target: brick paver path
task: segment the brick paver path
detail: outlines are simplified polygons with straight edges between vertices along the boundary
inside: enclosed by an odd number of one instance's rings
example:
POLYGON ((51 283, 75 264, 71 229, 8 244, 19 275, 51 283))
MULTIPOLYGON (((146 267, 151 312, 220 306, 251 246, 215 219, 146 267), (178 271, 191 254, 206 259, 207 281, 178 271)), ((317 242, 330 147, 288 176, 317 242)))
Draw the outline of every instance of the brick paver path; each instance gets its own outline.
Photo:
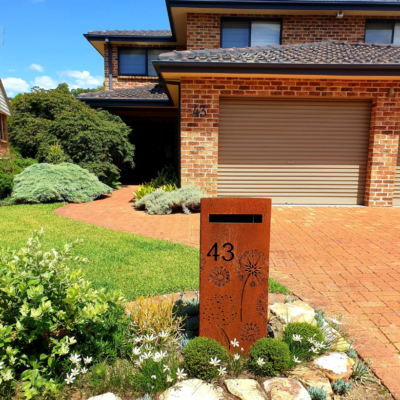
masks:
MULTIPOLYGON (((370 356, 373 361, 373 370, 396 398, 400 400, 400 208, 328 207, 272 207, 271 275, 305 301, 314 307, 322 307, 333 315, 343 314, 350 325, 349 332, 357 338, 355 346, 359 354, 365 359, 370 356)), ((109 228, 199 247, 199 214, 188 215, 150 216, 132 208, 132 187, 126 187, 105 199, 85 204, 71 204, 55 210, 59 215, 109 228)))

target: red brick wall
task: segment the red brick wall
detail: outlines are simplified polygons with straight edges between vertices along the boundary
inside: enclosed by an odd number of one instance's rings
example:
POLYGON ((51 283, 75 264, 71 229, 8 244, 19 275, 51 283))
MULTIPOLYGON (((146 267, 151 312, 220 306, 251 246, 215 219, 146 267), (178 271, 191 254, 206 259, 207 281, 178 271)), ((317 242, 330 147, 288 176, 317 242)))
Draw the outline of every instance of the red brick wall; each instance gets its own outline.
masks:
MULTIPOLYGON (((245 17, 268 18, 282 18, 282 44, 309 43, 319 42, 327 40, 339 41, 364 42, 365 20, 368 18, 395 18, 393 17, 382 17, 350 16, 339 19, 334 16, 312 15, 241 15, 245 17)), ((231 16, 229 17, 241 16, 236 14, 201 14, 189 13, 187 17, 187 49, 193 49, 210 48, 214 49, 220 47, 220 22, 222 16, 231 16)))
MULTIPOLYGON (((158 82, 158 77, 136 76, 118 76, 118 47, 122 47, 141 48, 145 47, 150 48, 166 48, 167 50, 172 48, 175 46, 167 45, 131 45, 128 44, 124 45, 112 45, 112 59, 113 89, 130 88, 141 86, 149 85, 158 82)), ((105 85, 106 90, 109 90, 109 71, 108 48, 105 44, 104 53, 105 85)), ((186 50, 182 47, 178 47, 177 50, 186 50)))
POLYGON ((400 97, 388 97, 389 87, 400 89, 400 80, 389 82, 374 80, 344 80, 322 79, 318 81, 311 79, 213 78, 182 78, 181 97, 182 116, 181 121, 181 167, 182 185, 194 184, 202 187, 211 195, 217 195, 218 137, 219 107, 220 96, 259 97, 293 97, 357 99, 372 99, 372 108, 365 204, 372 206, 391 206, 392 204, 400 124, 400 97), (206 104, 207 114, 206 118, 197 118, 192 114, 193 106, 206 104))
MULTIPOLYGON (((5 114, 0 114, 0 120, 1 118, 0 125, 0 130, 2 126, 3 128, 3 135, 5 139, 6 140, 0 140, 0 156, 1 156, 7 152, 9 151, 8 140, 7 118, 5 114)), ((1 139, 1 135, 0 137, 1 139)))

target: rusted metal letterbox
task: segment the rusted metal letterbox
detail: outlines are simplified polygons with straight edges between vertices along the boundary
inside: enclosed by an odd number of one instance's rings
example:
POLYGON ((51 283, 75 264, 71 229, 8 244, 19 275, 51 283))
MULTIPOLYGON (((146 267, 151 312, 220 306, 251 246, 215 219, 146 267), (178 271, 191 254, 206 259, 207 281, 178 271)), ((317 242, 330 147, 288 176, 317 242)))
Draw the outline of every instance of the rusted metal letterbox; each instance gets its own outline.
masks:
POLYGON ((206 198, 201 200, 200 273, 200 336, 205 336, 216 340, 233 351, 231 341, 237 339, 245 352, 260 338, 267 336, 268 322, 268 293, 271 203, 271 199, 225 198, 206 198))

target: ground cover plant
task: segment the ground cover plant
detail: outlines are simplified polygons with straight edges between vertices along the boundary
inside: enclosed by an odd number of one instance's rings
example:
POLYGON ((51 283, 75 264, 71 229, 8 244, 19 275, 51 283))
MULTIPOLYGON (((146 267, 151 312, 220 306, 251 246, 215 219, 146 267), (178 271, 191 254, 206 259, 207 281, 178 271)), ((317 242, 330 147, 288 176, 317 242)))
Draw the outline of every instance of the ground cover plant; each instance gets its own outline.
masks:
POLYGON ((112 173, 119 177, 121 168, 134 166, 133 158, 135 149, 129 140, 131 129, 118 117, 104 110, 95 110, 72 96, 66 85, 61 85, 55 90, 46 90, 35 87, 30 93, 20 94, 11 101, 14 117, 9 120, 9 142, 20 151, 22 156, 34 158, 41 162, 48 160, 50 156, 54 156, 54 149, 50 147, 58 144, 62 151, 66 161, 77 164, 95 174, 102 180, 107 179, 112 173))
POLYGON ((99 181, 95 175, 77 165, 69 163, 64 163, 57 165, 44 163, 42 164, 34 164, 27 168, 14 179, 14 187, 11 198, 16 203, 28 203, 32 204, 56 202, 60 202, 81 203, 90 202, 103 195, 113 193, 110 187, 99 181))
POLYGON ((184 212, 186 215, 200 210, 200 206, 201 198, 208 197, 200 188, 193 185, 189 185, 179 189, 171 191, 157 190, 145 195, 140 199, 135 200, 134 206, 138 209, 144 209, 148 214, 157 215, 161 215, 170 214, 174 212, 184 212))

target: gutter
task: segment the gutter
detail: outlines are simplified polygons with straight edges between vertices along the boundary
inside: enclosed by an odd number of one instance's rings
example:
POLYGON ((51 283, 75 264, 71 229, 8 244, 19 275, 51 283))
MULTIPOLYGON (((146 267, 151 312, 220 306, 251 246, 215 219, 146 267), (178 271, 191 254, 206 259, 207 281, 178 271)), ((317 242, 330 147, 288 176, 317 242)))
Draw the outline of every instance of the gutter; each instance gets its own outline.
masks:
POLYGON ((383 76, 400 78, 400 64, 393 64, 389 65, 385 64, 377 64, 373 65, 369 64, 295 64, 291 63, 285 64, 254 63, 210 62, 193 62, 171 61, 155 60, 153 64, 160 79, 163 73, 171 72, 178 73, 195 73, 242 74, 257 74, 280 75, 295 75, 342 76, 362 76, 366 77, 383 76))
MULTIPOLYGON (((174 36, 169 37, 167 36, 140 36, 118 35, 112 35, 112 40, 120 42, 132 42, 130 41, 139 42, 167 42, 176 43, 174 36)), ((82 35, 89 41, 104 41, 111 37, 108 35, 84 34, 82 35)))
POLYGON ((171 100, 163 100, 141 99, 115 99, 91 98, 77 97, 78 100, 85 102, 88 106, 107 107, 173 107, 171 100))
POLYGON ((279 1, 275 0, 270 1, 254 0, 247 1, 245 0, 215 0, 166 0, 167 7, 168 11, 172 8, 196 8, 211 9, 215 8, 222 9, 252 9, 297 10, 336 10, 347 10, 386 11, 400 11, 400 3, 377 1, 320 1, 294 0, 283 0, 279 1))

